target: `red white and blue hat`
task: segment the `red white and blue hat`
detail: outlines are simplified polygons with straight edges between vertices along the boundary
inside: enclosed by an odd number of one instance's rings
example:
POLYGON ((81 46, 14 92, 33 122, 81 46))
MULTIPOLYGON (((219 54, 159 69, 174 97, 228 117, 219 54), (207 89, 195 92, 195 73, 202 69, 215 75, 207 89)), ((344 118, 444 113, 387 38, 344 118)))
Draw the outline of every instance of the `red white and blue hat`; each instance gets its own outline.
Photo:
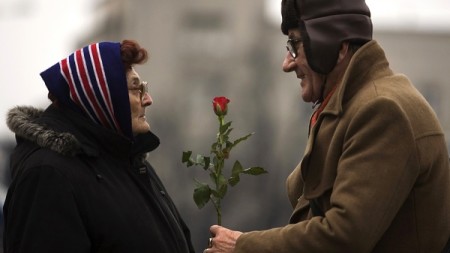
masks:
POLYGON ((89 45, 75 52, 41 73, 41 76, 45 83, 50 93, 56 97, 60 103, 80 112, 97 124, 113 130, 133 140, 131 125, 131 111, 129 101, 126 74, 121 58, 120 47, 120 43, 116 42, 101 42, 89 45))

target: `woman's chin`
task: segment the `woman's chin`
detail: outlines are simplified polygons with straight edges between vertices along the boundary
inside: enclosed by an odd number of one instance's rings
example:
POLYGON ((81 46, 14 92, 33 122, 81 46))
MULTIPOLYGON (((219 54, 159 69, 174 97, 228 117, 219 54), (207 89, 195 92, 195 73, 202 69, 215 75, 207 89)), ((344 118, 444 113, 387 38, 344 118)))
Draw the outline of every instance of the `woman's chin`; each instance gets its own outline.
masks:
POLYGON ((150 125, 146 122, 140 122, 138 126, 132 126, 133 134, 136 135, 146 133, 150 131, 150 125))

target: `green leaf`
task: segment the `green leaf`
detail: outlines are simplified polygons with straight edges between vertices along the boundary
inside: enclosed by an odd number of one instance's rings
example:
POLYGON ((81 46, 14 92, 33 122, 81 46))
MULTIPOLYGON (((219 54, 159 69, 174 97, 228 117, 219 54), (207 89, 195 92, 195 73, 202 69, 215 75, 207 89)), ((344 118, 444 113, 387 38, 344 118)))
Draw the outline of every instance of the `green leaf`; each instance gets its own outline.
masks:
POLYGON ((194 165, 194 161, 190 158, 192 154, 192 151, 186 151, 188 152, 183 152, 182 159, 182 163, 186 163, 186 166, 189 167, 193 165, 194 165))
POLYGON ((225 144, 226 148, 231 149, 231 148, 233 144, 233 143, 227 140, 225 144))
POLYGON ((195 164, 198 165, 204 166, 204 157, 202 155, 198 154, 195 161, 195 164))
POLYGON ((204 164, 203 169, 206 170, 211 166, 210 159, 210 157, 206 157, 205 155, 204 160, 204 164))
POLYGON ((215 173, 213 172, 212 172, 209 174, 211 181, 215 183, 217 181, 217 177, 215 173))
POLYGON ((223 175, 217 175, 217 179, 215 178, 215 174, 211 173, 210 174, 211 179, 215 182, 216 186, 215 190, 211 190, 212 195, 219 199, 223 199, 227 191, 228 182, 223 175))
POLYGON ((218 143, 216 142, 212 144, 211 147, 211 152, 209 153, 214 153, 212 152, 216 151, 218 143))
POLYGON ((227 135, 223 135, 222 140, 223 138, 223 142, 228 142, 229 138, 229 136, 227 135))
POLYGON ((227 185, 227 181, 223 175, 219 175, 218 180, 218 187, 219 189, 223 187, 225 184, 225 186, 227 185))
POLYGON ((190 157, 192 153, 192 151, 184 151, 182 155, 182 162, 184 163, 188 161, 189 161, 190 157))
POLYGON ((228 180, 228 182, 231 186, 235 186, 240 181, 240 177, 239 174, 244 170, 240 162, 236 160, 233 166, 231 176, 228 180))
POLYGON ((240 162, 239 161, 235 161, 235 162, 232 169, 232 176, 239 176, 239 175, 244 169, 240 162))
POLYGON ((221 185, 218 191, 218 198, 223 199, 227 192, 228 184, 226 183, 222 185, 221 185))
POLYGON ((228 179, 228 183, 232 186, 234 186, 239 183, 240 179, 239 175, 235 176, 232 176, 228 179))
POLYGON ((209 185, 201 183, 197 183, 197 187, 194 190, 193 197, 196 204, 199 209, 203 208, 209 201, 210 199, 211 190, 209 186, 209 185))
POLYGON ((234 128, 230 128, 224 133, 223 134, 224 139, 228 140, 229 139, 229 135, 233 129, 234 128))
POLYGON ((214 200, 214 196, 216 199, 218 195, 217 191, 216 191, 213 189, 211 189, 211 193, 212 197, 211 198, 213 202, 214 200))
POLYGON ((249 134, 234 141, 233 143, 233 147, 240 143, 241 142, 248 139, 248 138, 254 134, 254 132, 253 132, 249 134))
POLYGON ((213 166, 217 168, 219 165, 219 159, 216 157, 219 155, 216 151, 215 153, 214 151, 215 155, 213 158, 213 166))
POLYGON ((254 175, 258 175, 268 173, 266 170, 261 167, 250 167, 252 168, 248 168, 242 171, 242 173, 247 174, 254 175))
POLYGON ((228 129, 230 126, 232 122, 230 122, 232 121, 228 122, 221 126, 219 132, 220 130, 220 134, 224 134, 228 129))

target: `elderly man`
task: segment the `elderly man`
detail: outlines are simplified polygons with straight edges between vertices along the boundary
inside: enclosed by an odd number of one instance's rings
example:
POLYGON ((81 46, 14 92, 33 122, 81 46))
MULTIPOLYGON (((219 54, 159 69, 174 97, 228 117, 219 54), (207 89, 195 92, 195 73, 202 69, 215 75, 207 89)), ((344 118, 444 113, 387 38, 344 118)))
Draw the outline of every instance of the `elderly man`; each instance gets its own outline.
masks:
POLYGON ((287 226, 267 230, 244 233, 213 225, 210 229, 213 236, 210 240, 210 247, 204 252, 265 253, 316 253, 320 252, 365 253, 397 253, 402 252, 441 253, 450 237, 450 167, 444 134, 436 116, 429 104, 404 75, 393 73, 380 45, 372 39, 372 26, 369 9, 363 0, 282 0, 282 32, 288 36, 287 47, 288 51, 283 62, 283 71, 294 72, 301 81, 301 96, 304 101, 314 103, 315 110, 311 118, 308 143, 302 160, 287 179, 287 193, 294 210, 287 226))

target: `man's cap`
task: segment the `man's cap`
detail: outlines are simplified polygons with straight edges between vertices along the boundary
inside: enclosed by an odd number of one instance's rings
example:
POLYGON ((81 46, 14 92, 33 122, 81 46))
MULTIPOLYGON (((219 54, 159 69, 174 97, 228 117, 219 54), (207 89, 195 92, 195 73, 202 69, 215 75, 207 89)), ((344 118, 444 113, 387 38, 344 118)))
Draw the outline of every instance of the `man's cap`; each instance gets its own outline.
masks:
POLYGON ((302 37, 304 50, 309 64, 312 69, 318 73, 327 74, 335 67, 342 42, 347 41, 354 41, 362 44, 371 40, 373 31, 370 11, 364 0, 282 0, 282 18, 281 29, 284 34, 288 36, 288 30, 298 28, 302 37))

